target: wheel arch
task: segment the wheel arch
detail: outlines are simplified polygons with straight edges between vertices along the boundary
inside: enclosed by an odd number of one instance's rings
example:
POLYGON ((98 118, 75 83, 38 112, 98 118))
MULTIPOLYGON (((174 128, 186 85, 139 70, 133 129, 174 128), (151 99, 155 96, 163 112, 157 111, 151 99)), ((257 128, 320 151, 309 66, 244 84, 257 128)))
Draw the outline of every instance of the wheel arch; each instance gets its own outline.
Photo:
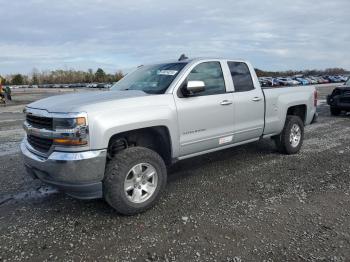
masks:
POLYGON ((159 125, 161 126, 154 126, 136 129, 126 131, 114 134, 110 138, 108 142, 108 146, 107 151, 110 157, 122 150, 129 147, 138 146, 147 148, 153 150, 159 154, 167 165, 172 164, 173 154, 171 139, 171 136, 168 128, 165 126, 159 125))
POLYGON ((296 105, 290 106, 287 110, 286 117, 290 115, 299 116, 304 124, 305 126, 307 115, 307 105, 305 104, 298 104, 300 105, 296 105))

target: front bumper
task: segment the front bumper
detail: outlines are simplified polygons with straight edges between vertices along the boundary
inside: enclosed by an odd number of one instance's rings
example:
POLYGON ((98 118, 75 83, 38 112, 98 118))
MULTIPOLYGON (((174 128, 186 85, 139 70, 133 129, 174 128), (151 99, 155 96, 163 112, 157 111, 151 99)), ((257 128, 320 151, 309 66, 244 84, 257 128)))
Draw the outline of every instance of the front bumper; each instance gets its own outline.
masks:
POLYGON ((39 179, 46 183, 54 186, 68 194, 76 198, 83 199, 87 199, 102 198, 102 182, 104 175, 107 152, 105 149, 101 150, 97 150, 80 152, 60 152, 54 151, 46 158, 33 153, 30 149, 31 147, 27 143, 26 139, 24 139, 21 144, 21 151, 24 158, 24 162, 28 173, 34 177, 39 179))

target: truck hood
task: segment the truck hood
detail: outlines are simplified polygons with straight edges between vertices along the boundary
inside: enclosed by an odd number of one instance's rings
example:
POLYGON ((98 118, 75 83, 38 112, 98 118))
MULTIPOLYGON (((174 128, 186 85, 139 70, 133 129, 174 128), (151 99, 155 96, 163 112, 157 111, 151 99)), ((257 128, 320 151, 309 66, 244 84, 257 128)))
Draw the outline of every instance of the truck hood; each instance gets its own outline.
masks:
POLYGON ((43 99, 34 102, 28 105, 28 107, 38 109, 43 109, 49 112, 53 113, 57 113, 78 112, 79 108, 90 105, 123 99, 131 98, 136 97, 147 96, 149 95, 142 91, 134 90, 130 90, 128 91, 96 91, 80 92, 72 94, 68 94, 53 96, 43 99))

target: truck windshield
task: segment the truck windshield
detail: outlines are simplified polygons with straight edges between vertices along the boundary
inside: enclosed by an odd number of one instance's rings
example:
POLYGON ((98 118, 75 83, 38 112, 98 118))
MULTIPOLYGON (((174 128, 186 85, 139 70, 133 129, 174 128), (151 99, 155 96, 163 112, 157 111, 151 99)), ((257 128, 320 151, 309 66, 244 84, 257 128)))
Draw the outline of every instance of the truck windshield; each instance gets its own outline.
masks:
POLYGON ((163 94, 168 88, 172 82, 179 73, 186 65, 187 63, 182 62, 180 63, 171 63, 152 65, 146 66, 142 66, 133 72, 127 75, 111 87, 111 90, 117 91, 132 90, 139 90, 151 94, 163 94))
POLYGON ((350 77, 349 77, 345 84, 345 85, 350 86, 350 77))

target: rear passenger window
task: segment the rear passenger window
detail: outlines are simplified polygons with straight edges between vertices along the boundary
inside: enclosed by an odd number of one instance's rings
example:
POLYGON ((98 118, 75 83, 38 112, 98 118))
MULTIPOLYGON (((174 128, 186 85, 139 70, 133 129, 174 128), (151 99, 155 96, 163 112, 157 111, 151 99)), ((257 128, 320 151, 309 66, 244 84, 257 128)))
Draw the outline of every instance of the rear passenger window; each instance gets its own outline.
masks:
POLYGON ((205 91, 198 93, 198 96, 209 95, 221 94, 226 92, 226 90, 224 78, 220 63, 221 62, 205 62, 198 65, 192 70, 188 76, 187 81, 203 81, 205 84, 205 91))
POLYGON ((235 92, 240 92, 249 91, 254 89, 254 87, 250 72, 248 67, 245 63, 239 62, 228 62, 228 64, 231 74, 233 81, 235 92))

